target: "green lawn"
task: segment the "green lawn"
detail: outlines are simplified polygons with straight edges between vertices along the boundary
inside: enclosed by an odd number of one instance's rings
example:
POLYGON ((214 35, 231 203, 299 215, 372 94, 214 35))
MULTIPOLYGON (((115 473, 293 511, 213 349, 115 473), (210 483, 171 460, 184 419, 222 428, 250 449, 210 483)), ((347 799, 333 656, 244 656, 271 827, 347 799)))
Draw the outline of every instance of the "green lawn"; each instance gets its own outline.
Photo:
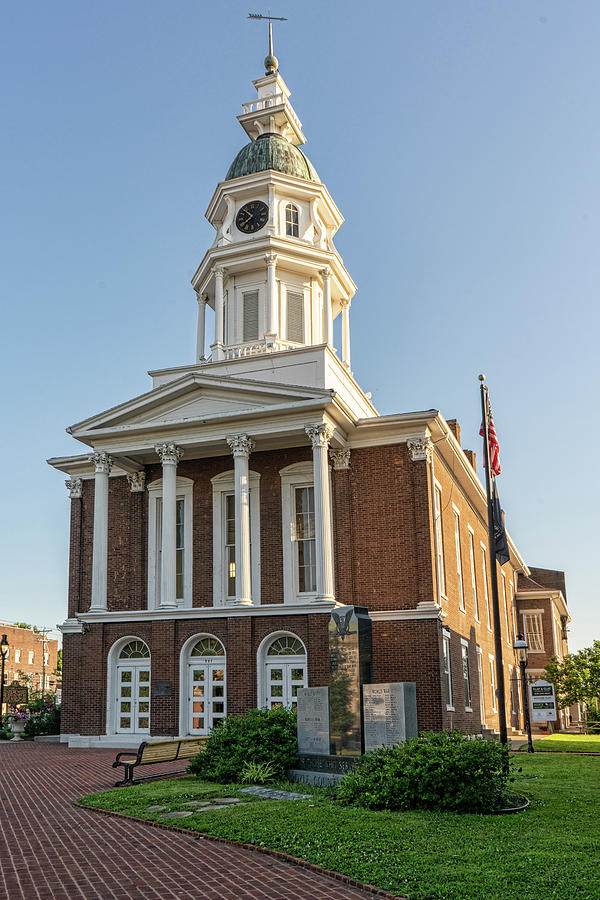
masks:
MULTIPOLYGON (((589 752, 600 753, 600 736, 594 735, 555 734, 546 738, 533 741, 533 746, 536 751, 549 752, 589 752)), ((520 749, 527 751, 526 745, 520 749)))
POLYGON ((334 805, 325 792, 312 790, 310 801, 270 801, 250 798, 233 785, 219 786, 188 777, 113 790, 81 799, 87 804, 156 821, 166 821, 145 810, 149 805, 162 804, 171 809, 182 809, 183 801, 218 796, 242 796, 248 801, 234 808, 195 813, 189 818, 174 821, 178 826, 242 842, 252 842, 292 854, 413 900, 555 900, 573 897, 583 900, 598 900, 600 893, 598 810, 600 806, 600 762, 599 758, 541 754, 516 758, 525 775, 537 775, 535 779, 515 781, 515 789, 532 800, 530 809, 520 814, 492 816, 423 812, 393 813, 344 808, 334 805))

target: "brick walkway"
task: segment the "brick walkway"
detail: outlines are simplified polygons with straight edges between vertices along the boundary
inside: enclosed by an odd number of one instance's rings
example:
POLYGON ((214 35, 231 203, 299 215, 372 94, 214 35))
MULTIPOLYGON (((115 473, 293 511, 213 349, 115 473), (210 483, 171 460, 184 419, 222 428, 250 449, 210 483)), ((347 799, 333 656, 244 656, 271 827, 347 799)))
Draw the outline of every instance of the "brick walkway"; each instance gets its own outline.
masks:
POLYGON ((15 900, 159 900, 182 898, 219 900, 243 898, 278 900, 363 900, 372 895, 319 874, 258 853, 94 813, 72 806, 73 798, 111 787, 116 779, 111 767, 116 750, 67 749, 65 745, 27 742, 15 744, 0 742, 0 897, 15 900))

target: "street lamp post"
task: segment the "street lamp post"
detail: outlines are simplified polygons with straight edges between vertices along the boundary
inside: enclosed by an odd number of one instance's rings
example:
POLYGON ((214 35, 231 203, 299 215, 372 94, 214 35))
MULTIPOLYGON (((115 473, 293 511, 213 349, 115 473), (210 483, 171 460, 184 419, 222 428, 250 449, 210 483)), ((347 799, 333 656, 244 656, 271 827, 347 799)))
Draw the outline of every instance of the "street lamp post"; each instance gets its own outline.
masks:
POLYGON ((528 692, 526 675, 527 655, 528 645, 522 634, 519 634, 517 639, 514 644, 514 648, 517 652, 521 673, 521 679, 523 702, 525 723, 528 739, 528 752, 533 754, 534 750, 532 739, 528 692))
POLYGON ((0 677, 0 725, 2 724, 3 718, 4 692, 5 666, 5 662, 8 652, 9 645, 6 634, 3 634, 0 643, 1 668, 0 677))

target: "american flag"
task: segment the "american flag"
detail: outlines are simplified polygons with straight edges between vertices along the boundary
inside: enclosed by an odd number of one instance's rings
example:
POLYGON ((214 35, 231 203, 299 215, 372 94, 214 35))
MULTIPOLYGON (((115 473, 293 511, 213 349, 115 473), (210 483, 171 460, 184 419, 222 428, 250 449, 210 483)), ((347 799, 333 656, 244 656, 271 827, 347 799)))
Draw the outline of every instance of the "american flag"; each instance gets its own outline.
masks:
MULTIPOLYGON (((490 402, 488 397, 487 399, 488 421, 489 449, 490 466, 491 472, 495 475, 501 474, 501 467, 499 457, 499 445, 493 420, 490 402)), ((480 436, 484 437, 484 424, 483 421, 480 430, 480 436)))

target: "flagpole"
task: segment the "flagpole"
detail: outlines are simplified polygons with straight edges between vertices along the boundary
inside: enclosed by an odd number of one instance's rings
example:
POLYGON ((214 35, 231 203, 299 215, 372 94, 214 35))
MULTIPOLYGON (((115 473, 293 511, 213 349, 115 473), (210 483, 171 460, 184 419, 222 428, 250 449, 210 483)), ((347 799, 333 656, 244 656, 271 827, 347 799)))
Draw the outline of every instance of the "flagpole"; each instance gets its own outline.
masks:
POLYGON ((485 375, 479 375, 481 396, 482 416, 484 435, 484 458, 486 489, 488 509, 488 535, 489 543, 494 631, 495 656, 500 742, 506 746, 508 741, 506 717, 504 673, 497 571, 496 541, 494 531, 493 503, 491 485, 491 474, 489 450, 489 403, 488 388, 485 382, 485 375))

